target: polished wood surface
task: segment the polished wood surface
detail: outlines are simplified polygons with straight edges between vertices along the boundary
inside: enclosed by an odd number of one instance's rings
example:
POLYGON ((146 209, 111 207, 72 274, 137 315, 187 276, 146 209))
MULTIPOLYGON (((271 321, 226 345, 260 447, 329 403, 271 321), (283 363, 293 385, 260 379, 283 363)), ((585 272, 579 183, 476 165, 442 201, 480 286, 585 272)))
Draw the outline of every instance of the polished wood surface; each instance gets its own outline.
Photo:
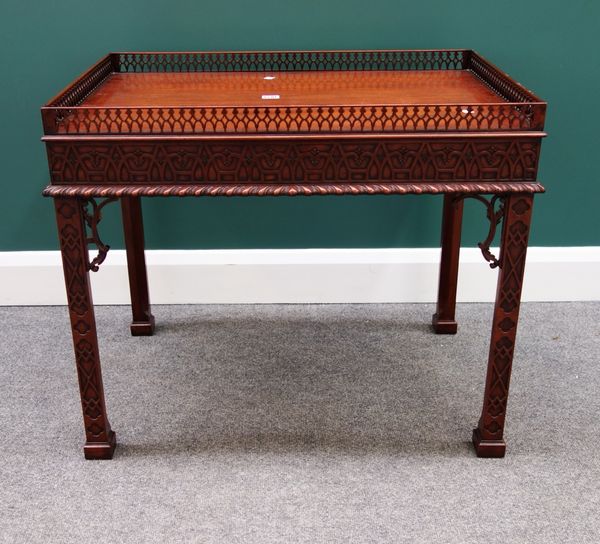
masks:
POLYGON ((156 134, 174 135, 247 134, 399 134, 411 132, 453 133, 458 132, 525 131, 542 135, 547 104, 472 50, 382 51, 210 52, 164 52, 110 53, 41 108, 45 135, 156 134))
POLYGON ((121 201, 122 217, 126 250, 132 312, 132 321, 130 329, 133 336, 151 336, 154 331, 155 320, 151 312, 144 249, 144 238, 141 202, 139 198, 133 197, 123 197, 121 201))
POLYGON ((76 367, 78 377, 86 438, 84 453, 85 459, 108 459, 112 458, 116 443, 116 436, 109 422, 106 409, 94 310, 89 273, 91 269, 89 264, 87 227, 85 206, 80 199, 68 199, 55 198, 54 203, 60 244, 71 325, 76 367))
POLYGON ((196 73, 112 73, 107 80, 82 102, 81 106, 113 107, 222 106, 301 105, 316 106, 328 104, 337 105, 400 104, 404 105, 444 103, 497 103, 506 101, 495 93, 469 71, 430 71, 347 71, 196 73))
POLYGON ((433 328, 437 334, 457 334, 457 323, 455 319, 456 296, 457 290, 460 246, 464 201, 455 199, 453 194, 445 194, 442 217, 441 245, 442 249, 439 277, 437 309, 432 319, 433 328))
POLYGON ((487 223, 478 246, 491 267, 500 269, 494 310, 482 413, 472 438, 478 457, 501 457, 505 454, 504 427, 534 193, 545 191, 536 178, 547 104, 473 51, 464 50, 388 51, 271 52, 161 52, 115 53, 107 55, 41 109, 51 182, 43 193, 54 198, 86 435, 85 457, 111 459, 116 442, 106 412, 89 272, 98 270, 110 247, 101 240, 98 226, 103 206, 121 200, 132 304, 132 335, 151 335, 154 331, 144 254, 141 196, 266 196, 373 194, 443 194, 442 245, 437 311, 433 318, 433 332, 450 335, 457 332, 455 313, 463 204, 466 198, 482 203, 487 223), (503 223, 499 256, 491 251, 498 224, 503 223), (99 253, 91 261, 88 255, 89 244, 95 245, 99 253))

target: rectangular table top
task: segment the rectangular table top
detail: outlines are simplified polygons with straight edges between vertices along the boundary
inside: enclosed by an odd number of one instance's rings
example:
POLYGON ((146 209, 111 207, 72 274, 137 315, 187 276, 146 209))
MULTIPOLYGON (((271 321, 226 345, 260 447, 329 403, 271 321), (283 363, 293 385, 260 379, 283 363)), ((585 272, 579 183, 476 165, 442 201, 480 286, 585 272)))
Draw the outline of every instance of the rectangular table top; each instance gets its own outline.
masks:
POLYGON ((201 135, 222 134, 307 134, 441 132, 524 131, 543 131, 546 104, 472 50, 399 51, 198 52, 192 53, 110 53, 42 108, 45 134, 127 134, 201 135))
POLYGON ((160 52, 110 53, 41 108, 51 184, 43 194, 89 196, 155 195, 380 194, 471 192, 538 192, 544 189, 537 181, 537 166, 547 104, 472 50, 392 50, 384 51, 160 52))
POLYGON ((233 106, 244 107, 305 105, 309 106, 332 105, 416 104, 435 103, 493 104, 508 101, 487 86, 470 71, 430 71, 336 71, 268 72, 113 73, 87 97, 81 102, 81 106, 93 106, 109 108, 191 106, 206 107, 233 106))

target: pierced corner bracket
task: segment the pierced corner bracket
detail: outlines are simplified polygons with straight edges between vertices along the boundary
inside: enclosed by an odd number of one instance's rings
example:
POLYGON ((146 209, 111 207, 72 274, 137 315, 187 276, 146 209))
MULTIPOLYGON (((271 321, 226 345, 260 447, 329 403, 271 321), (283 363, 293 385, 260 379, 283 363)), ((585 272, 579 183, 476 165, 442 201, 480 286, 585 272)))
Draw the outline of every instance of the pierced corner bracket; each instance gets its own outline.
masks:
POLYGON ((100 266, 104 261, 110 248, 110 246, 102 242, 98 233, 98 225, 102 218, 102 207, 118 199, 115 197, 108 197, 98 204, 94 198, 86 199, 82 204, 84 220, 91 232, 86 239, 86 244, 93 244, 97 247, 98 253, 91 261, 86 264, 89 271, 97 272, 100 266), (88 209, 88 205, 91 205, 91 210, 88 209))
POLYGON ((478 243, 477 245, 481 251, 484 259, 490 263, 489 266, 493 269, 502 266, 501 260, 494 255, 490 250, 490 246, 494 239, 496 232, 496 227, 501 221, 504 215, 504 204, 505 196, 500 194, 496 194, 489 200, 478 194, 461 193, 455 196, 454 203, 467 198, 471 198, 480 202, 486 207, 486 215, 490 224, 488 234, 484 241, 478 243), (499 204, 497 209, 496 207, 497 201, 499 204))

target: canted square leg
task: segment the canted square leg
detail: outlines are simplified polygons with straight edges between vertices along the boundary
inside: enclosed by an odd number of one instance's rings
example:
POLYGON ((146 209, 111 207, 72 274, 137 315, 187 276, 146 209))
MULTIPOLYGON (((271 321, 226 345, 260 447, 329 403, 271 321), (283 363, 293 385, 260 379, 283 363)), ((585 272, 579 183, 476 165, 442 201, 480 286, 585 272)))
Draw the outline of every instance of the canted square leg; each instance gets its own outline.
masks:
POLYGON ((116 445, 115 433, 111 430, 106 411, 94 312, 89 279, 89 260, 84 213, 84 202, 76 198, 65 198, 61 197, 54 200, 66 288, 81 400, 86 438, 84 454, 87 459, 111 459, 116 445))
POLYGON ((127 259, 132 311, 133 320, 130 327, 132 336, 149 336, 153 334, 155 323, 154 317, 151 312, 144 249, 144 235, 141 202, 139 197, 121 197, 121 203, 127 259))
POLYGON ((478 426, 473 433, 473 441, 477 455, 481 457, 504 457, 506 446, 503 436, 516 334, 533 201, 533 194, 511 194, 505 198, 503 224, 499 262, 500 268, 492 328, 489 357, 482 413, 478 426))
POLYGON ((438 298, 436 312, 433 316, 432 323, 434 332, 438 334, 455 334, 457 330, 457 323, 455 319, 455 312, 461 232, 463 209, 463 199, 456 199, 454 194, 445 194, 444 199, 441 240, 441 259, 439 279, 438 298))

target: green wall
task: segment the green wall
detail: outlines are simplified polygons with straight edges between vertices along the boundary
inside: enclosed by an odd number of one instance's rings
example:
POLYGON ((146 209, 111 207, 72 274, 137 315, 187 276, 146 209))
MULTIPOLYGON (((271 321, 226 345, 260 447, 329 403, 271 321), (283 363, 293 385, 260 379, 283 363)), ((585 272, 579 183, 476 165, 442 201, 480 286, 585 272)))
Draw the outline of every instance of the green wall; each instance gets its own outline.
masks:
MULTIPOLYGON (((320 49, 387 48, 474 48, 549 102, 547 121, 548 138, 544 142, 539 176, 549 192, 537 197, 531 243, 535 245, 600 245, 600 220, 597 213, 600 191, 595 155, 598 151, 598 112, 587 105, 600 100, 600 2, 596 0, 514 0, 499 2, 480 0, 422 0, 413 3, 396 0, 231 0, 209 1, 175 0, 129 0, 96 2, 77 0, 0 0, 0 96, 2 105, 1 150, 0 250, 56 249, 57 245, 51 202, 39 195, 47 179, 39 106, 105 53, 112 50, 320 49)), ((145 199, 147 245, 152 248, 317 247, 425 247, 438 245, 441 197, 345 197, 145 199)), ((469 202, 465 222, 464 244, 474 244, 486 230, 482 207, 469 202)), ((102 237, 114 247, 122 246, 118 209, 108 205, 102 237)))

